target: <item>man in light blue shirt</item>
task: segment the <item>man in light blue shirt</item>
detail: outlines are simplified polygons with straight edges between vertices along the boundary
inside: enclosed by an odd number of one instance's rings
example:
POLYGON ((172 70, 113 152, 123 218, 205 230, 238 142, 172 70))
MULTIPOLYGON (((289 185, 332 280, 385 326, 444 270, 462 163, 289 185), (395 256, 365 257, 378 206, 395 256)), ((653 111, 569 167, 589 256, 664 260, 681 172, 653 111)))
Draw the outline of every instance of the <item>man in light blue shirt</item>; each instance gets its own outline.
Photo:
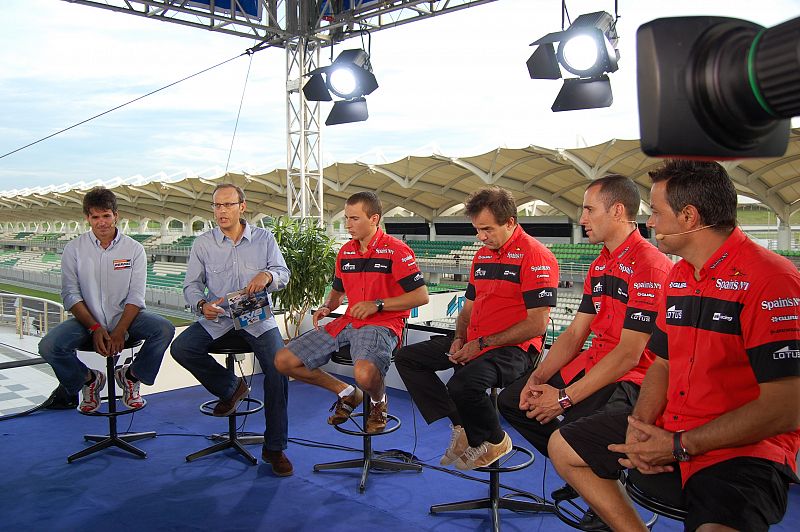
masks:
POLYGON ((216 187, 212 195, 212 204, 217 227, 196 238, 191 250, 184 283, 184 296, 187 303, 200 315, 200 319, 181 333, 172 344, 171 354, 178 363, 192 373, 205 388, 220 399, 213 411, 215 416, 229 416, 250 391, 246 382, 217 362, 208 352, 211 341, 226 335, 238 335, 251 346, 264 374, 264 409, 266 421, 262 458, 270 463, 276 476, 290 476, 294 469, 284 452, 288 441, 287 403, 288 399, 288 378, 278 373, 274 365, 275 354, 284 344, 274 316, 241 329, 235 329, 228 310, 227 294, 244 289, 249 293, 265 290, 272 292, 283 289, 289 281, 290 273, 273 235, 267 230, 252 226, 241 218, 246 209, 245 195, 241 188, 231 184, 221 184, 216 187))
POLYGON ((74 316, 55 327, 39 342, 39 354, 52 366, 57 377, 70 396, 82 390, 79 410, 85 413, 96 411, 100 404, 100 393, 107 381, 103 372, 88 369, 77 357, 76 349, 90 344, 102 357, 115 356, 121 352, 126 340, 146 340, 132 363, 116 370, 115 379, 123 391, 122 401, 128 408, 141 408, 146 402, 139 392, 140 382, 153 385, 165 351, 174 335, 174 326, 162 317, 145 311, 146 257, 142 245, 115 228, 118 218, 116 198, 112 191, 97 186, 83 197, 83 211, 91 227, 90 231, 69 242, 64 249, 62 257, 62 297, 64 305, 74 316))

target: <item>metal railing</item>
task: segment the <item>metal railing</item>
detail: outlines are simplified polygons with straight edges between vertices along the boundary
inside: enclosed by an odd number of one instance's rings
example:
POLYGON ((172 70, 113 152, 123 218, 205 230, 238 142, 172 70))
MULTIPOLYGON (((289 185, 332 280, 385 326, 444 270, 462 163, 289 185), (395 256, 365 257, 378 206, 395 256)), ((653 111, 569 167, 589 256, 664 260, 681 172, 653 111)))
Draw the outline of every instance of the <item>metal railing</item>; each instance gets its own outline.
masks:
POLYGON ((16 333, 22 338, 24 335, 42 337, 53 327, 59 324, 66 319, 66 313, 62 304, 47 299, 11 293, 0 293, 0 322, 6 324, 14 324, 16 333))

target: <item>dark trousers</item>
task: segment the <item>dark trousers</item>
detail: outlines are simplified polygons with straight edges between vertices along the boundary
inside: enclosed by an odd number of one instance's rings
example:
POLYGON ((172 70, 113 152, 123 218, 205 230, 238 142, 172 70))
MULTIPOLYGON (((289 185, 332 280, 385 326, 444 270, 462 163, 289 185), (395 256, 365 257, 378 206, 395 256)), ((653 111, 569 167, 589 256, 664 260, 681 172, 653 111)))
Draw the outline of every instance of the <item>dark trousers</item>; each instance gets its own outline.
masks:
MULTIPOLYGON (((519 405, 520 394, 533 370, 533 368, 516 381, 505 388, 498 397, 498 408, 505 419, 529 442, 543 455, 547 457, 547 446, 551 435, 561 426, 593 413, 604 408, 617 388, 617 383, 612 383, 603 387, 588 397, 566 410, 561 422, 557 417, 544 425, 533 419, 526 418, 526 411, 520 410, 519 405)), ((563 380, 559 371, 546 384, 558 389, 568 386, 563 380)), ((573 383, 583 377, 584 373, 582 370, 569 384, 573 383)))
POLYGON ((451 363, 446 354, 452 342, 452 338, 445 336, 436 336, 427 341, 403 347, 396 355, 395 365, 405 385, 423 417, 428 424, 448 416, 457 424, 459 419, 465 431, 470 446, 477 446, 484 442, 498 443, 504 438, 497 413, 486 391, 492 387, 503 387, 514 381, 528 370, 532 363, 530 354, 515 346, 498 347, 487 352, 463 366, 451 363), (455 372, 446 385, 435 372, 453 368, 455 372))

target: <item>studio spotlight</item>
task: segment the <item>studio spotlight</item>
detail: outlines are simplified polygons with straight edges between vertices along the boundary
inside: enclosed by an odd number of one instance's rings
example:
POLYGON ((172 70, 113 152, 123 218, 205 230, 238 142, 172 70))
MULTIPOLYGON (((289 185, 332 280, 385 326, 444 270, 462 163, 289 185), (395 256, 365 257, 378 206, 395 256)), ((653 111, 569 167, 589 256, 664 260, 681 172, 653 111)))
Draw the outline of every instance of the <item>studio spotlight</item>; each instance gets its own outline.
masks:
POLYGON ((342 100, 335 101, 332 109, 325 122, 326 126, 367 120, 368 116, 367 104, 364 96, 371 94, 378 86, 377 80, 372 72, 369 56, 363 49, 350 49, 342 51, 331 65, 315 69, 308 74, 309 78, 303 88, 303 92, 307 100, 314 101, 333 101, 331 93, 342 100))
POLYGON ((532 79, 562 79, 561 67, 578 77, 574 78, 565 78, 563 86, 551 108, 553 112, 606 107, 612 104, 613 98, 608 74, 618 70, 619 53, 617 49, 616 19, 607 12, 596 12, 581 15, 565 30, 551 33, 530 44, 537 47, 527 62, 529 74, 532 79), (553 45, 558 42, 558 49, 553 45))

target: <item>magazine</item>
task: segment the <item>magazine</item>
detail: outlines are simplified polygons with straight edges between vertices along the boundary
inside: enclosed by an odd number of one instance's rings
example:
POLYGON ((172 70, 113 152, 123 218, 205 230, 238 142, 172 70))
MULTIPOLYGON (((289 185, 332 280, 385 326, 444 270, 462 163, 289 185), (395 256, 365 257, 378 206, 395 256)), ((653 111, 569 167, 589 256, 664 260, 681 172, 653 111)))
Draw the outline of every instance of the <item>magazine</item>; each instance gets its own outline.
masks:
POLYGON ((235 329, 242 329, 254 323, 260 322, 269 318, 273 315, 269 305, 269 301, 266 289, 253 293, 248 295, 245 289, 227 294, 227 300, 229 304, 230 315, 234 322, 235 329))

